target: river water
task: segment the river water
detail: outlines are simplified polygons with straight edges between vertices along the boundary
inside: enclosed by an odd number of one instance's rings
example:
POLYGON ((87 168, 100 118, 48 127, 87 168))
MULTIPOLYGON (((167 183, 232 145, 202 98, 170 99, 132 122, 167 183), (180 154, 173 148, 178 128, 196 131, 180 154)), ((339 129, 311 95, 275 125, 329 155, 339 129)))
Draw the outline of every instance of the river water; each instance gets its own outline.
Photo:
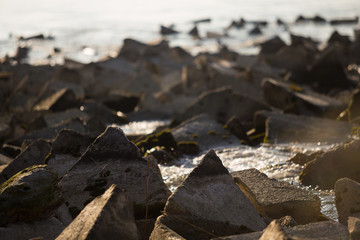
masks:
POLYGON ((168 38, 171 45, 182 46, 194 54, 203 51, 215 51, 218 45, 215 39, 194 40, 186 33, 194 26, 190 21, 205 18, 211 18, 211 22, 199 25, 200 36, 205 36, 208 31, 222 33, 232 20, 238 20, 241 16, 247 20, 267 20, 269 24, 260 36, 249 36, 248 31, 253 27, 248 25, 245 29, 239 30, 233 29, 228 32, 228 36, 221 41, 239 52, 246 54, 255 54, 258 50, 255 43, 279 34, 285 41, 289 41, 289 32, 309 36, 321 41, 326 40, 334 30, 352 37, 355 25, 339 26, 331 26, 327 24, 293 24, 299 14, 312 17, 317 14, 327 19, 342 18, 352 18, 360 15, 360 0, 320 0, 316 1, 308 0, 253 0, 249 1, 227 0, 218 1, 212 0, 184 0, 180 1, 154 0, 150 1, 134 0, 130 1, 118 0, 54 0, 50 1, 40 0, 25 1, 21 0, 0 0, 0 57, 6 54, 13 55, 20 42, 16 39, 20 36, 30 36, 38 34, 51 35, 55 39, 50 41, 30 41, 25 43, 31 47, 29 63, 40 64, 45 60, 54 63, 61 63, 64 57, 84 62, 95 61, 107 55, 114 56, 120 48, 124 38, 133 38, 146 42, 154 41, 160 39, 159 30, 160 24, 167 25, 173 24, 180 34, 168 38), (288 24, 288 28, 278 27, 275 22, 278 17, 288 24), (53 54, 54 47, 61 49, 61 53, 53 54))

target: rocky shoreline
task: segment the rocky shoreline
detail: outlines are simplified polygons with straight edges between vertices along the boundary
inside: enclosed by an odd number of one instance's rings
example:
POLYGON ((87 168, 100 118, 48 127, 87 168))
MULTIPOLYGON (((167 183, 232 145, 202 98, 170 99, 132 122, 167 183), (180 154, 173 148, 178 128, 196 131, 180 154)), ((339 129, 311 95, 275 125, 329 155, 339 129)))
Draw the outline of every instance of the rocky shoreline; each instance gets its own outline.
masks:
POLYGON ((277 37, 262 42, 260 52, 257 56, 241 55, 222 45, 217 53, 203 53, 193 56, 180 47, 170 47, 166 40, 155 44, 147 44, 131 39, 126 39, 117 57, 86 64, 68 60, 62 65, 34 66, 4 58, 0 66, 0 185, 0 239, 288 239, 293 238, 316 239, 357 239, 360 235, 360 170, 359 157, 360 101, 359 97, 360 69, 360 32, 356 30, 353 40, 334 31, 323 50, 315 40, 292 34, 290 46, 277 37), (327 190, 334 190, 339 222, 332 221, 320 212, 320 199, 310 191, 268 177, 256 169, 229 172, 213 150, 214 146, 245 145, 256 147, 263 143, 308 143, 339 143, 336 148, 311 154, 298 154, 289 161, 305 166, 299 177, 301 184, 327 190), (159 165, 170 165, 182 156, 196 156, 202 152, 208 152, 174 192, 170 192, 161 175, 159 165), (171 118, 171 123, 145 135, 126 135, 118 125, 133 122, 171 118))

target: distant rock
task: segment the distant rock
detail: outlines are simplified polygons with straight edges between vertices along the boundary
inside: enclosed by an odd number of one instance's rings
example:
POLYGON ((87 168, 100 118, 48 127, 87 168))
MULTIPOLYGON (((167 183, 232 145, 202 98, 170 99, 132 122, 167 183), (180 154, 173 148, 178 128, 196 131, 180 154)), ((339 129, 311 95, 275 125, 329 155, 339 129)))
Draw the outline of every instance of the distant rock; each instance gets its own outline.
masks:
POLYGON ((99 196, 86 206, 70 225, 56 238, 57 240, 68 239, 120 239, 139 240, 140 236, 136 225, 132 205, 126 195, 126 192, 122 191, 115 186, 117 185, 111 185, 105 193, 99 196))
POLYGON ((323 151, 318 151, 310 154, 298 153, 290 159, 287 161, 290 162, 303 166, 309 162, 313 160, 317 157, 324 153, 323 151))
POLYGON ((339 222, 345 225, 349 224, 348 223, 348 218, 356 214, 359 214, 360 210, 360 204, 358 200, 360 193, 360 183, 357 182, 348 178, 342 178, 336 181, 334 189, 335 193, 335 203, 336 207, 339 217, 339 222))
POLYGON ((250 36, 251 35, 261 35, 263 33, 260 27, 258 26, 256 26, 248 32, 250 36))
POLYGON ((171 130, 172 135, 173 135, 176 142, 195 142, 199 147, 201 151, 209 150, 210 148, 220 146, 225 146, 231 144, 241 144, 239 139, 232 135, 227 132, 223 127, 223 126, 216 122, 213 118, 206 114, 201 114, 187 120, 171 130))
POLYGON ((69 89, 63 88, 54 94, 35 105, 33 109, 36 111, 46 110, 57 111, 61 111, 78 106, 80 106, 80 102, 77 99, 73 91, 69 89))
POLYGON ((232 172, 231 174, 234 178, 235 182, 242 188, 249 188, 254 195, 257 202, 267 216, 276 219, 289 215, 295 219, 295 221, 301 224, 318 221, 320 214, 320 199, 308 191, 296 187, 286 182, 281 182, 267 177, 266 175, 255 169, 249 169, 247 170, 232 172))
POLYGON ((346 177, 351 179, 355 181, 360 181, 360 169, 358 166, 358 157, 360 150, 360 142, 357 140, 352 141, 352 142, 339 146, 334 149, 327 152, 305 165, 305 167, 299 177, 302 184, 315 186, 318 185, 322 189, 333 189, 335 183, 338 179, 346 177))
POLYGON ((163 225, 175 232, 185 239, 209 239, 215 236, 224 236, 262 230, 267 226, 264 221, 248 199, 234 182, 231 176, 212 149, 204 157, 200 163, 188 176, 169 198, 166 204, 163 215, 157 220, 152 236, 165 237, 158 232, 160 230, 167 236, 172 232, 164 231, 163 225), (202 231, 197 230, 202 228, 202 231))
POLYGON ((334 19, 330 20, 330 24, 333 25, 339 25, 354 24, 354 25, 358 23, 359 21, 359 17, 354 17, 356 18, 346 18, 334 19))
MULTIPOLYGON (((105 132, 98 137, 64 177, 59 184, 64 191, 64 195, 65 201, 69 203, 68 208, 74 218, 79 213, 84 206, 95 198, 103 193, 110 185, 115 184, 120 188, 125 189, 133 205, 136 219, 140 219, 145 217, 146 199, 147 162, 141 156, 137 147, 128 140, 120 128, 108 127, 105 132)), ((151 167, 149 170, 149 197, 148 201, 149 217, 157 217, 163 208, 170 193, 160 176, 151 167)))
POLYGON ((352 125, 350 124, 328 119, 313 117, 302 116, 290 114, 281 114, 272 114, 266 118, 266 140, 274 143, 297 142, 329 142, 327 143, 345 141, 350 140, 352 125))
POLYGON ((57 207, 61 205, 62 201, 62 197, 61 192, 57 186, 56 187, 58 179, 57 175, 45 169, 45 165, 41 165, 28 168, 20 172, 8 180, 4 183, 0 185, 0 226, 5 226, 10 223, 14 222, 25 221, 25 222, 38 220, 49 217, 57 207))
POLYGON ((280 49, 286 46, 286 44, 280 37, 276 36, 276 37, 270 39, 266 41, 261 44, 261 49, 259 54, 262 55, 273 54, 277 53, 280 49))
POLYGON ((88 101, 83 104, 80 109, 83 112, 91 116, 95 116, 102 120, 105 124, 114 124, 112 123, 120 124, 124 124, 128 123, 128 120, 123 116, 117 114, 117 112, 113 111, 107 107, 102 104, 95 101, 88 101))
POLYGON ((188 34, 193 37, 199 38, 200 37, 198 29, 196 25, 189 31, 189 33, 188 34))
POLYGON ((178 32, 173 29, 174 28, 168 27, 164 27, 166 26, 161 25, 160 34, 163 35, 168 35, 177 34, 178 32))
POLYGON ((49 142, 42 139, 36 140, 16 157, 11 163, 0 172, 0 183, 1 183, 7 180, 17 173, 26 168, 31 167, 35 165, 40 165, 45 164, 45 157, 49 154, 51 147, 49 142))
POLYGON ((127 38, 128 39, 124 39, 122 48, 120 50, 118 57, 122 57, 129 60, 133 62, 137 61, 144 54, 146 47, 147 49, 147 44, 137 41, 136 40, 127 38))

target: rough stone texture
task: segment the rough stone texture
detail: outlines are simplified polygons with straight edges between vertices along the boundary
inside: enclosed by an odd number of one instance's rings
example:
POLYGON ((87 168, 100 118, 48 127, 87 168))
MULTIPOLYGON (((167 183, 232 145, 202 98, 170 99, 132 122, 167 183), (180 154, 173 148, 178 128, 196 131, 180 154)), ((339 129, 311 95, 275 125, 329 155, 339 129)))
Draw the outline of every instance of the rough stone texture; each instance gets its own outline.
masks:
POLYGON ((63 129, 71 129, 78 132, 82 134, 86 134, 87 133, 87 129, 85 125, 83 124, 81 120, 77 119, 72 120, 53 127, 50 127, 34 131, 23 136, 10 142, 10 144, 16 145, 17 146, 21 146, 24 140, 35 140, 40 138, 48 140, 51 140, 55 138, 59 132, 63 129))
MULTIPOLYGON (((166 204, 163 216, 159 221, 170 229, 186 239, 209 239, 215 236, 223 236, 262 230, 266 225, 264 221, 248 199, 234 182, 231 176, 213 150, 210 150, 204 157, 201 162, 188 176, 169 198, 166 204)), ((153 234, 158 234, 154 231, 153 234)))
POLYGON ((265 232, 258 232, 246 234, 230 236, 222 238, 220 239, 233 240, 249 240, 268 239, 272 239, 276 240, 281 239, 314 239, 318 240, 322 239, 333 240, 349 240, 349 234, 347 228, 340 223, 327 221, 323 222, 319 222, 296 226, 291 228, 282 228, 280 224, 274 220, 268 227, 265 232), (278 236, 280 237, 273 237, 278 236))
POLYGON ((354 181, 348 178, 340 178, 335 184, 335 189, 334 187, 335 195, 335 202, 339 217, 339 222, 345 225, 347 225, 349 217, 355 214, 360 214, 360 183, 354 181))
POLYGON ((48 127, 52 127, 57 125, 62 124, 76 118, 82 119, 86 119, 89 118, 89 115, 77 108, 72 108, 65 111, 52 113, 51 114, 47 114, 43 116, 45 122, 48 127))
POLYGON ((47 158, 46 161, 48 169, 56 173, 60 177, 66 174, 71 167, 75 164, 80 157, 86 150, 88 146, 92 143, 92 139, 88 136, 80 134, 72 130, 65 129, 60 131, 55 140, 52 146, 50 154, 47 158))
POLYGON ((321 213, 320 212, 320 199, 308 191, 296 187, 286 182, 281 182, 267 177, 266 175, 255 169, 250 169, 246 170, 231 173, 235 181, 241 188, 244 184, 251 190, 260 206, 269 217, 277 219, 289 215, 293 217, 298 224, 303 224, 316 221, 321 213))
POLYGON ((49 142, 41 139, 35 141, 17 156, 4 170, 0 172, 0 183, 4 182, 15 174, 24 169, 31 166, 36 165, 40 165, 45 163, 45 159, 48 154, 49 154, 51 147, 49 142))
POLYGON ((295 142, 337 142, 350 140, 350 136, 352 128, 352 125, 347 123, 327 119, 303 116, 299 116, 290 114, 274 114, 267 118, 266 123, 266 140, 274 143, 295 142))
MULTIPOLYGON (((141 156, 137 147, 128 140, 120 128, 112 127, 108 127, 105 132, 98 137, 88 148, 78 161, 63 178, 59 184, 64 191, 65 201, 69 204, 68 207, 74 217, 88 203, 97 196, 103 193, 112 184, 116 184, 119 188, 126 189, 129 197, 134 206, 135 216, 137 219, 145 216, 146 185, 147 163, 141 156)), ((149 216, 157 217, 163 208, 170 193, 160 176, 151 167, 149 170, 149 192, 148 196, 149 216)))
MULTIPOLYGON (((350 235, 350 239, 360 239, 360 219, 359 217, 355 217, 351 216, 348 219, 347 226, 348 224, 348 230, 350 235)), ((359 216, 359 214, 356 215, 359 216)))
POLYGON ((307 185, 318 186, 323 189, 333 189, 335 183, 339 178, 347 177, 356 181, 360 182, 360 168, 359 164, 360 144, 360 140, 355 140, 350 143, 339 146, 331 151, 327 152, 306 164, 299 178, 303 185, 307 185))
POLYGON ((222 146, 232 144, 241 144, 239 139, 234 136, 229 134, 224 128, 207 114, 202 114, 187 120, 178 126, 171 130, 171 132, 177 142, 188 141, 193 141, 197 142, 199 147, 201 151, 207 150, 213 147, 218 146, 222 146))
POLYGON ((181 240, 185 240, 185 238, 184 238, 174 231, 167 226, 163 223, 164 220, 164 218, 166 223, 166 216, 161 216, 156 220, 154 229, 151 234, 149 239, 152 240, 164 239, 181 240))
POLYGON ((309 89, 304 88, 300 86, 286 82, 274 80, 275 79, 266 78, 262 83, 262 90, 263 96, 266 102, 272 106, 287 112, 304 115, 315 116, 327 117, 332 118, 336 118, 343 110, 346 106, 341 102, 325 95, 319 94, 309 89))
POLYGON ((53 210, 62 203, 62 196, 60 191, 56 185, 58 179, 57 175, 45 169, 44 165, 40 165, 25 169, 0 185, 0 226, 4 226, 10 223, 20 221, 33 221, 48 217, 52 214, 53 210))
POLYGON ((107 191, 102 195, 96 198, 84 208, 81 212, 67 228, 56 238, 57 240, 68 239, 130 239, 136 240, 141 239, 136 225, 131 202, 129 200, 126 196, 126 193, 116 188, 116 185, 111 185, 107 191))
POLYGON ((206 113, 211 116, 217 121, 224 124, 228 120, 235 115, 242 119, 244 121, 250 121, 254 112, 261 110, 268 109, 264 105, 241 94, 234 92, 228 88, 222 88, 211 91, 206 92, 200 96, 196 102, 191 105, 176 119, 178 123, 197 115, 202 113, 206 113))
POLYGON ((53 240, 63 231, 64 227, 61 222, 60 222, 55 218, 50 218, 48 219, 42 220, 29 223, 15 223, 9 224, 6 228, 0 227, 0 239, 4 240, 25 239, 32 239, 53 240))
POLYGON ((129 122, 124 118, 115 114, 112 110, 103 105, 96 102, 87 102, 83 104, 81 108, 83 112, 91 116, 95 116, 101 119, 104 123, 109 124, 114 124, 112 123, 121 124, 125 124, 129 122))
POLYGON ((47 110, 58 111, 62 111, 72 107, 80 105, 79 101, 77 100, 76 96, 72 90, 70 89, 63 88, 47 98, 38 103, 34 108, 35 111, 47 110))

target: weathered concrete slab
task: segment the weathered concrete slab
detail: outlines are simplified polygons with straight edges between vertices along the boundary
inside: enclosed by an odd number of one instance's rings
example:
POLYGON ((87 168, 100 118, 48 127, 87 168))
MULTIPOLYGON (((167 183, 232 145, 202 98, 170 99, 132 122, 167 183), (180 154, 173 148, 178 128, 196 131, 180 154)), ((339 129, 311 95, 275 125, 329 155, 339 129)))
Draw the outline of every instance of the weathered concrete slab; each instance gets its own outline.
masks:
POLYGON ((240 188, 248 187, 254 195, 256 200, 267 216, 276 219, 289 215, 293 217, 295 221, 301 224, 317 221, 320 214, 320 199, 310 192, 296 187, 286 182, 281 182, 267 177, 266 175, 255 169, 249 169, 247 170, 232 172, 231 174, 240 188))
POLYGON ((125 239, 138 240, 140 237, 135 221, 132 205, 126 195, 126 193, 117 188, 116 185, 111 185, 107 191, 103 195, 99 196, 89 203, 66 229, 56 238, 57 240, 68 239, 68 240, 72 239, 76 240, 81 239, 125 239))

